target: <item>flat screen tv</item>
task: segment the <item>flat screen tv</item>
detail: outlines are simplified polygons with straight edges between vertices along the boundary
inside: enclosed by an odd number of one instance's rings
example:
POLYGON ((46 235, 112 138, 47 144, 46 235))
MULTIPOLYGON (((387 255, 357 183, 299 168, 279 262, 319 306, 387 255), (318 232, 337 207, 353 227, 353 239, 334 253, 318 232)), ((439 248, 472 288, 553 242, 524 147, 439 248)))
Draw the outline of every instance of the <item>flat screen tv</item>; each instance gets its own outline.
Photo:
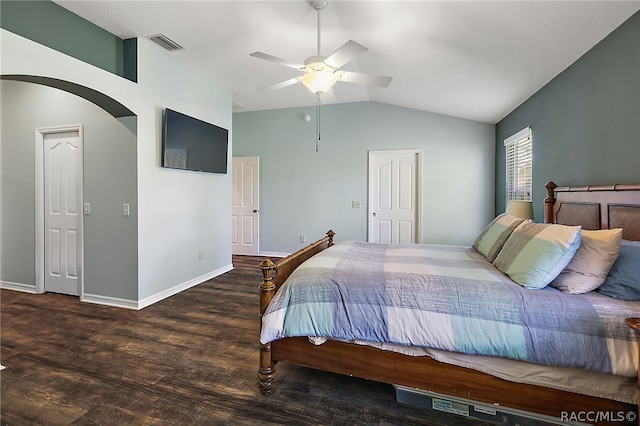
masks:
POLYGON ((162 166, 168 168, 214 173, 227 174, 228 130, 167 108, 164 110, 163 125, 162 150, 162 166))

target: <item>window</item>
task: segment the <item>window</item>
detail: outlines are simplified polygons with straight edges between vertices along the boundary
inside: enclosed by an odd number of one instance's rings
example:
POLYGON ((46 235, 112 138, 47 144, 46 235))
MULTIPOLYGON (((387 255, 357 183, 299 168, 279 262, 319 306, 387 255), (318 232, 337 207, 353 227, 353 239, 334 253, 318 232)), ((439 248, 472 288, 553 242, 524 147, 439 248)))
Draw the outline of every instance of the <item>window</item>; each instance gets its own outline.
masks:
POLYGON ((514 200, 531 201, 532 183, 532 137, 531 128, 528 127, 508 138, 504 142, 506 150, 506 193, 507 201, 514 200))

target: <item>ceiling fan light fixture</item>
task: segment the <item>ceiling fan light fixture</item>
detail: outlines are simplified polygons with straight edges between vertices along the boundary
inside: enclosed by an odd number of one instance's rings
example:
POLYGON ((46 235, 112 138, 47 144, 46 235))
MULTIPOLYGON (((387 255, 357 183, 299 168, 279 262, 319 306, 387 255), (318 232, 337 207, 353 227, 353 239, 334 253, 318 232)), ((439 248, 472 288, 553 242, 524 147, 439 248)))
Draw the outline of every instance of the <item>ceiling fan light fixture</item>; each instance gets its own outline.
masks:
POLYGON ((334 71, 336 69, 323 62, 324 57, 310 57, 305 63, 305 74, 298 79, 313 93, 318 95, 325 93, 330 90, 335 83, 339 80, 340 74, 334 71))
POLYGON ((331 89, 334 84, 338 81, 338 74, 330 71, 313 71, 306 73, 300 77, 300 81, 314 94, 321 94, 325 93, 331 89))

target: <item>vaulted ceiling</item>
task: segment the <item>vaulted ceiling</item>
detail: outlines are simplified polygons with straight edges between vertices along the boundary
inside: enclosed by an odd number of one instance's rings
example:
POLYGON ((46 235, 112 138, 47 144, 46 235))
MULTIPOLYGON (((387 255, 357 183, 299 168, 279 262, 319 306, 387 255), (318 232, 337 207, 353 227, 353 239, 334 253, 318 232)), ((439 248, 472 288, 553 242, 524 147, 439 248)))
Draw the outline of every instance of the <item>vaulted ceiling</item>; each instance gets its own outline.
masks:
MULTIPOLYGON (((375 101, 490 123, 496 123, 589 50, 640 9, 639 1, 356 1, 330 0, 320 15, 321 54, 328 55, 351 39, 370 49, 345 65, 342 70, 392 76, 394 80, 385 88, 338 82, 333 88, 333 102, 375 101)), ((185 62, 207 74, 215 81, 231 90, 236 112, 315 105, 317 98, 300 83, 272 92, 259 91, 261 87, 301 75, 297 70, 249 56, 251 52, 259 51, 298 63, 317 53, 317 12, 304 0, 284 1, 169 1, 55 0, 58 4, 122 38, 141 37, 163 34, 185 48, 171 53, 177 61, 185 62)))

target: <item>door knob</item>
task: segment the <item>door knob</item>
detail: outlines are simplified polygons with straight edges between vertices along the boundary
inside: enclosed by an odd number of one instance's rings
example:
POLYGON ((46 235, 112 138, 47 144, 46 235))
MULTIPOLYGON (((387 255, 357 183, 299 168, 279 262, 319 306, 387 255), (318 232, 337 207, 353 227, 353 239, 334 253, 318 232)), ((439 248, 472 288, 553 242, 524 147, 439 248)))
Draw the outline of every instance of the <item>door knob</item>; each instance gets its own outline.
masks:
POLYGON ((254 208, 253 213, 257 213, 258 211, 259 210, 255 209, 254 208))
POLYGON ((376 213, 374 211, 372 214, 373 217, 376 217, 376 213))

